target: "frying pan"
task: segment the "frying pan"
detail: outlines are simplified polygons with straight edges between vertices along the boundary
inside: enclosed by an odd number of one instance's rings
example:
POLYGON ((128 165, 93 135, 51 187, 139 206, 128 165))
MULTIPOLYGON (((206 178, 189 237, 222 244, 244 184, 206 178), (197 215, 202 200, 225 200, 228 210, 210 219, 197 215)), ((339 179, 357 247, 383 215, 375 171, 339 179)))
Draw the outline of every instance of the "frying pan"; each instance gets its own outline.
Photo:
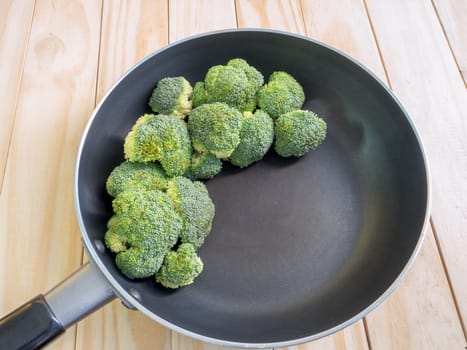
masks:
POLYGON ((36 348, 63 332, 67 327, 117 296, 127 307, 138 309, 154 320, 176 331, 207 342, 240 347, 280 347, 314 340, 340 330, 362 318, 389 296, 407 272, 420 248, 429 210, 429 181, 427 164, 420 139, 408 115, 391 91, 370 72, 350 57, 324 44, 301 36, 276 31, 248 29, 208 33, 177 42, 153 54, 132 68, 108 93, 96 109, 83 135, 77 158, 74 189, 77 215, 90 262, 49 292, 33 299, 2 319, 0 323, 0 348, 36 348), (192 83, 201 80, 210 66, 225 63, 233 57, 242 57, 268 77, 272 71, 281 70, 291 73, 302 84, 307 98, 304 108, 314 110, 328 122, 328 137, 319 148, 301 158, 281 158, 271 150, 263 160, 245 169, 240 169, 225 163, 222 173, 205 183, 217 208, 212 231, 199 253, 206 267, 194 284, 174 291, 165 289, 155 283, 153 278, 134 280, 124 277, 115 266, 114 257, 103 245, 106 223, 111 215, 111 198, 105 193, 105 181, 112 169, 122 161, 122 147, 125 136, 137 118, 148 111, 147 102, 155 83, 163 77, 183 75, 192 83))

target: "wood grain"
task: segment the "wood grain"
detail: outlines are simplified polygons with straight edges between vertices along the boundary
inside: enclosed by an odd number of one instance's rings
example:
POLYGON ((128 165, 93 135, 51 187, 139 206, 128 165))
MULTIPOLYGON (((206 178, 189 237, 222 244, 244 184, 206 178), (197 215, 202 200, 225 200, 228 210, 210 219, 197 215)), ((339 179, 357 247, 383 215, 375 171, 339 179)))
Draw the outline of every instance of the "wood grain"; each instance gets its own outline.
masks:
MULTIPOLYGON (((167 1, 138 0, 138 1, 104 1, 100 51, 96 101, 100 100, 122 74, 145 56, 166 45, 168 40, 167 1)), ((78 325, 76 349, 167 349, 171 349, 171 332, 140 312, 128 310, 117 300, 93 314, 78 325)))
POLYGON ((325 1, 308 0, 301 1, 305 22, 306 30, 309 36, 317 39, 343 51, 356 59, 367 67, 383 81, 386 81, 384 70, 379 56, 378 51, 364 7, 360 0, 325 1))
POLYGON ((172 42, 190 36, 205 32, 236 27, 235 5, 233 0, 218 0, 214 1, 200 0, 187 1, 181 0, 169 0, 169 40, 172 42))
POLYGON ((303 344, 296 346, 280 349, 295 350, 346 350, 350 349, 354 350, 361 349, 369 349, 365 331, 363 326, 363 322, 360 321, 349 327, 333 335, 308 343, 303 344))
POLYGON ((0 2, 0 90, 2 93, 2 102, 0 106, 0 193, 1 191, 3 180, 14 119, 23 68, 23 64, 32 20, 34 5, 34 1, 20 1, 6 0, 0 2))
POLYGON ((467 87, 467 1, 463 0, 432 0, 434 6, 452 51, 459 69, 464 81, 465 86, 467 87))
POLYGON ((78 324, 78 331, 76 343, 76 349, 91 349, 112 350, 117 349, 128 350, 134 349, 141 350, 150 349, 171 350, 171 331, 145 316, 142 312, 127 310, 118 299, 86 318, 82 323, 78 324))
MULTIPOLYGON (((413 119, 424 141, 429 160, 432 177, 432 216, 441 250, 464 324, 467 319, 467 237, 465 233, 467 222, 466 210, 467 206, 467 123, 467 93, 441 29, 437 22, 436 15, 430 2, 397 0, 390 3, 370 0, 367 3, 393 89, 402 101, 413 119)), ((444 309, 436 307, 440 313, 444 313, 444 309)), ((436 268, 433 264, 428 268, 436 268)), ((424 336, 431 337, 432 333, 424 336)))
MULTIPOLYGON (((99 1, 81 1, 55 2, 51 0, 37 0, 23 74, 10 150, 0 202, 0 278, 2 282, 0 291, 1 313, 7 311, 39 293, 44 292, 68 275, 81 264, 81 251, 80 236, 73 203, 73 174, 75 157, 82 129, 93 107, 95 88, 95 73, 97 68, 98 38, 92 33, 99 32, 101 6, 99 1)), ((65 335, 50 345, 49 349, 73 348, 75 341, 75 327, 71 327, 65 335)))
POLYGON ((466 345, 461 326, 457 317, 455 307, 437 250, 431 229, 429 229, 422 249, 412 268, 405 279, 388 300, 367 316, 367 321, 370 342, 373 349, 383 350, 404 349, 418 350, 435 349, 463 349, 466 345))
POLYGON ((287 31, 303 35, 306 34, 305 28, 301 11, 300 2, 296 0, 279 1, 257 0, 236 0, 236 4, 238 23, 238 27, 254 27, 287 31))

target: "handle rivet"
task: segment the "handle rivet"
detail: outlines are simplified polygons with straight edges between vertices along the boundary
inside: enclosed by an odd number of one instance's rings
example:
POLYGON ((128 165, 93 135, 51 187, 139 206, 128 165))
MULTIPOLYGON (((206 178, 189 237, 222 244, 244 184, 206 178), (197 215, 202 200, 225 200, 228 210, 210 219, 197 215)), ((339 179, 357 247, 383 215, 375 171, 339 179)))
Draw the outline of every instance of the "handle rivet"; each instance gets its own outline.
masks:
POLYGON ((137 289, 133 288, 130 288, 129 291, 130 295, 132 295, 136 300, 140 302, 142 301, 142 297, 140 293, 137 289))
POLYGON ((97 239, 96 240, 95 238, 94 243, 96 247, 99 252, 104 253, 105 251, 105 247, 102 241, 97 239))

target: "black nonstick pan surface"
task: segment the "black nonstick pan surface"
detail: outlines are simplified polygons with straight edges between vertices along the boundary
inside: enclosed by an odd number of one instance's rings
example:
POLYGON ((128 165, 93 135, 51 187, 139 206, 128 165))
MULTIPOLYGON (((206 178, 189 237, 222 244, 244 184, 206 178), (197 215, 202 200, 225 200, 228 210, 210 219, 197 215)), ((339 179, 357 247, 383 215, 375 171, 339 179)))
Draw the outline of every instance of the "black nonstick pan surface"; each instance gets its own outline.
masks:
POLYGON ((409 117, 391 92, 367 70, 344 54, 317 42, 296 35, 262 30, 234 30, 207 34, 181 41, 154 54, 135 67, 112 89, 99 106, 84 135, 77 164, 75 185, 77 208, 85 245, 94 261, 120 297, 152 318, 172 328, 200 339, 228 345, 255 346, 285 345, 314 339, 331 333, 358 320, 384 300, 396 286, 411 264, 421 244, 429 203, 429 189, 427 168, 420 140, 409 117), (199 253, 206 268, 193 285, 172 292, 156 284, 153 279, 131 280, 124 277, 114 265, 114 256, 107 250, 99 250, 111 213, 111 198, 105 193, 105 181, 112 169, 121 162, 124 137, 139 116, 149 111, 147 101, 156 82, 163 77, 183 75, 193 84, 202 79, 210 66, 225 63, 233 57, 242 57, 268 77, 275 70, 290 72, 303 86, 306 97, 305 109, 310 109, 321 115, 328 123, 328 137, 319 148, 301 158, 280 158, 272 149, 263 160, 243 170, 225 163, 221 174, 205 183, 216 206, 216 214, 212 231, 199 253))

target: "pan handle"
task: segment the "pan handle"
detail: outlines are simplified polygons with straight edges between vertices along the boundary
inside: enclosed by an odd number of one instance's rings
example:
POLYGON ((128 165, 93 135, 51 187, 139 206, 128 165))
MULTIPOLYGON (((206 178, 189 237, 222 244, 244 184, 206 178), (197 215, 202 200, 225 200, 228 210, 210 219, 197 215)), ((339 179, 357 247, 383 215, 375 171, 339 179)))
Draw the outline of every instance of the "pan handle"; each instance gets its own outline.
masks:
POLYGON ((7 315, 0 319, 0 348, 14 350, 19 349, 23 350, 36 349, 44 345, 65 331, 65 329, 112 300, 116 297, 112 289, 99 270, 91 263, 87 263, 44 295, 39 295, 7 315))

